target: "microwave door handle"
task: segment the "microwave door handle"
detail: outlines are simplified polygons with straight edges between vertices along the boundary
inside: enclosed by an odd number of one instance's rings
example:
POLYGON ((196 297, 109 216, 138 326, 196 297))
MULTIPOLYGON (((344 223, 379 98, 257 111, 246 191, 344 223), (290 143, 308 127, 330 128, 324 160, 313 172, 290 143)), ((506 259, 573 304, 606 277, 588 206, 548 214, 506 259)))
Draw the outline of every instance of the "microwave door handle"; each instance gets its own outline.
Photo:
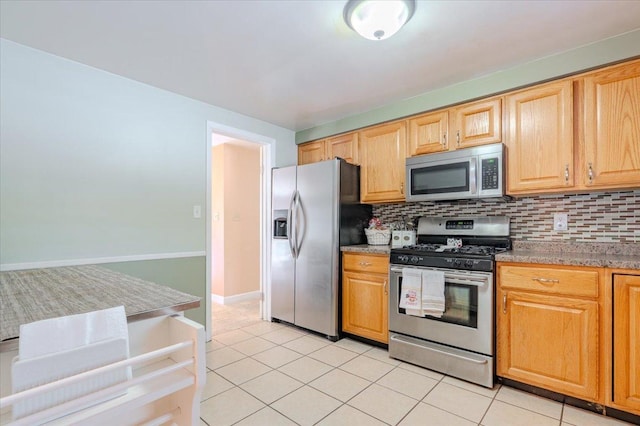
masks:
POLYGON ((470 166, 469 175, 470 190, 471 194, 477 194, 478 192, 477 181, 477 157, 474 157, 470 159, 470 166))

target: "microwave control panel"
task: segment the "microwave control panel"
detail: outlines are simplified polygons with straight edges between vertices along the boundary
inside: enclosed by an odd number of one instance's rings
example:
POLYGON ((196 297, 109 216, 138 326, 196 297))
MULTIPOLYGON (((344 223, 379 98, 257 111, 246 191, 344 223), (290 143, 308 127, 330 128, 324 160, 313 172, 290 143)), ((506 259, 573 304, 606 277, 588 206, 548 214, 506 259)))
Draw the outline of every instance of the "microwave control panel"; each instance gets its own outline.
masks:
POLYGON ((482 190, 495 189, 499 189, 499 163, 498 158, 495 157, 491 158, 481 159, 481 165, 482 181, 481 186, 482 190))

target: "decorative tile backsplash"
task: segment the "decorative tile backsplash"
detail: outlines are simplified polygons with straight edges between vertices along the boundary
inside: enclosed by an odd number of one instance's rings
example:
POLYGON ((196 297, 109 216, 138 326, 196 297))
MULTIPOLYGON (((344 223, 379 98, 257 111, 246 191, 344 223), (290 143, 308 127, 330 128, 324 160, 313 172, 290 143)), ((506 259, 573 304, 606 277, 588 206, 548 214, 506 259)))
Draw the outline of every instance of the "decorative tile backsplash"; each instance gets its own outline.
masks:
POLYGON ((373 214, 378 217, 385 223, 399 221, 407 218, 414 219, 419 216, 510 216, 512 239, 526 241, 600 242, 640 243, 640 190, 629 191, 570 195, 548 195, 505 200, 496 199, 482 200, 465 200, 445 202, 423 202, 396 204, 379 204, 373 206, 373 214), (568 217, 568 231, 553 231, 553 213, 566 213, 568 217))

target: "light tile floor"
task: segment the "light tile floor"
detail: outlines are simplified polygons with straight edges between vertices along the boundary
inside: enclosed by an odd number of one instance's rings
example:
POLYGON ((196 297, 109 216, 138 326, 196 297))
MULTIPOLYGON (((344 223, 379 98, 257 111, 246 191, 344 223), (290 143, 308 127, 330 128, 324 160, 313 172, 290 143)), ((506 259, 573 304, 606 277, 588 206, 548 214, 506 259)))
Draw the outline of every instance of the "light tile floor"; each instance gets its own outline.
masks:
POLYGON ((247 302, 237 305, 213 308, 213 340, 207 344, 207 381, 201 403, 201 424, 210 426, 227 425, 361 425, 532 426, 605 426, 630 424, 504 386, 488 389, 389 358, 386 350, 349 339, 334 342, 293 327, 258 320, 257 302, 247 302))

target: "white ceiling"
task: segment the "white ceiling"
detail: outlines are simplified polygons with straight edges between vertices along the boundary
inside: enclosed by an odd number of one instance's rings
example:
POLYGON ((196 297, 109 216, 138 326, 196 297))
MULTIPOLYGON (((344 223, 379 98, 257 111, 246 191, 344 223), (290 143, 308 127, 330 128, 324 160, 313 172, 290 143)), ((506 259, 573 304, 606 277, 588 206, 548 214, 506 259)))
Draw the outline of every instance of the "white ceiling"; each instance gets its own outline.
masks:
POLYGON ((347 27, 341 18, 346 0, 188 1, 2 1, 0 5, 0 35, 4 38, 160 88, 297 131, 366 111, 459 82, 484 75, 640 28, 640 1, 423 1, 419 0, 412 20, 394 37, 378 42, 363 39, 347 27))

